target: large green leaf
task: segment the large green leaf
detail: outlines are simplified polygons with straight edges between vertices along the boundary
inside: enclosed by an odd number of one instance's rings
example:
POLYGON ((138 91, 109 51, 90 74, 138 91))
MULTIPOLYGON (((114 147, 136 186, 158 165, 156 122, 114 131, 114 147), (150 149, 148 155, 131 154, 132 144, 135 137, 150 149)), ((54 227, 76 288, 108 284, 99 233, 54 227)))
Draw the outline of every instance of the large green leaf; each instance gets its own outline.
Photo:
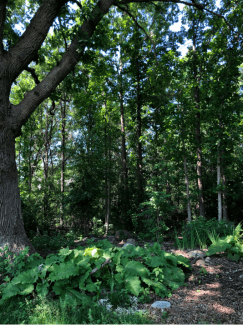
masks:
POLYGON ((15 277, 12 281, 13 284, 24 283, 33 283, 37 281, 39 273, 38 267, 33 268, 35 269, 31 269, 24 272, 15 277))
POLYGON ((141 263, 137 261, 129 261, 126 265, 122 271, 125 274, 134 275, 138 276, 143 277, 149 276, 150 273, 148 269, 141 263))
POLYGON ((61 263, 60 265, 54 264, 51 269, 52 271, 49 276, 49 279, 53 282, 62 279, 69 278, 70 276, 74 276, 79 274, 79 268, 78 266, 74 264, 74 261, 70 261, 66 263, 61 263))
POLYGON ((136 296, 138 296, 140 292, 142 292, 141 282, 137 276, 126 276, 125 281, 125 286, 127 290, 136 296))
POLYGON ((159 266, 163 265, 163 263, 164 259, 162 257, 158 256, 148 256, 150 257, 146 258, 146 264, 151 267, 154 268, 158 267, 159 266))
POLYGON ((37 294, 43 297, 47 295, 49 291, 48 288, 49 287, 49 283, 47 282, 43 283, 38 283, 36 287, 36 290, 37 294))

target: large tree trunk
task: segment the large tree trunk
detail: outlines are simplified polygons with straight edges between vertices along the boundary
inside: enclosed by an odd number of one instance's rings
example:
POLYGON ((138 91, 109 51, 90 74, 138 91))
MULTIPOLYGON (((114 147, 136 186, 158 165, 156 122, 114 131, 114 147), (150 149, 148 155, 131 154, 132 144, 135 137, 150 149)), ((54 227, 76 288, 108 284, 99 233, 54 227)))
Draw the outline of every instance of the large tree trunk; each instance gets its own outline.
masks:
POLYGON ((38 52, 42 45, 47 35, 49 30, 61 9, 68 1, 64 0, 44 0, 37 10, 34 16, 24 32, 14 44, 8 50, 4 49, 3 42, 4 35, 3 33, 6 16, 7 0, 0 1, 0 2, 0 250, 8 245, 11 251, 17 254, 26 247, 30 246, 30 254, 35 251, 28 238, 25 232, 21 211, 21 207, 20 194, 18 186, 18 177, 15 156, 15 138, 21 135, 21 128, 28 120, 31 115, 36 109, 56 88, 73 69, 82 56, 86 45, 85 41, 90 39, 103 16, 107 13, 114 2, 113 0, 99 0, 97 4, 90 14, 79 27, 68 49, 58 63, 46 76, 40 83, 34 69, 27 66, 38 57, 38 52), (26 92, 24 97, 18 105, 10 105, 9 98, 12 84, 24 69, 29 71, 38 84, 32 89, 26 92))
POLYGON ((15 137, 11 128, 4 125, 6 123, 1 123, 5 119, 1 119, 0 122, 0 223, 1 221, 0 230, 0 249, 4 249, 7 244, 11 251, 17 254, 29 245, 29 253, 31 254, 35 252, 35 250, 28 238, 25 231, 23 221, 21 210, 20 192, 18 185, 18 176, 15 158, 15 137))

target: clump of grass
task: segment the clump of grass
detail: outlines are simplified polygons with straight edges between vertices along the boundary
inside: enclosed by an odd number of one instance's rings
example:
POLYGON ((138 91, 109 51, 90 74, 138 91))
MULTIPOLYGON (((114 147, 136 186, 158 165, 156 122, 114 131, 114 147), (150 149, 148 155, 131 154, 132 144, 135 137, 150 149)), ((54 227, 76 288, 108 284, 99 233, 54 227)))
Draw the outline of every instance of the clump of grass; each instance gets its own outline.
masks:
POLYGON ((132 324, 152 324, 153 322, 149 316, 140 312, 132 313, 124 313, 115 312, 112 310, 107 310, 105 306, 99 305, 94 303, 94 306, 80 306, 72 296, 66 296, 64 300, 54 300, 49 297, 44 297, 44 298, 37 296, 36 298, 32 299, 24 297, 15 297, 5 302, 0 308, 0 323, 3 324, 103 324, 125 324, 123 323, 132 324))
POLYGON ((216 218, 209 220, 206 219, 201 216, 197 218, 194 217, 192 222, 188 223, 182 227, 182 235, 183 239, 178 239, 176 228, 175 231, 174 238, 175 242, 175 246, 184 249, 184 248, 188 249, 190 248, 192 249, 198 246, 202 249, 206 248, 211 245, 212 234, 218 238, 221 237, 225 238, 227 236, 232 234, 234 229, 234 225, 230 222, 222 221, 219 222, 216 218))

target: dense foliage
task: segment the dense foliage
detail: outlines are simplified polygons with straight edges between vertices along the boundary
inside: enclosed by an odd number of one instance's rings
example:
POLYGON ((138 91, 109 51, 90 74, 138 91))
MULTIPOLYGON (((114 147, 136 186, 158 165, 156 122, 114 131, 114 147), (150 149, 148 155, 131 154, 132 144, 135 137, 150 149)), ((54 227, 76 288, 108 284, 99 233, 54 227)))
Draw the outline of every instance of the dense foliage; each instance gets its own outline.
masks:
POLYGON ((151 288, 158 296, 165 297, 171 295, 171 290, 175 290, 184 283, 185 275, 181 268, 190 272, 191 267, 187 259, 182 256, 176 256, 161 251, 160 245, 156 243, 151 247, 144 249, 140 247, 128 246, 124 249, 116 248, 106 240, 102 240, 94 247, 85 248, 85 250, 80 247, 74 250, 69 250, 69 248, 61 249, 58 254, 51 254, 45 260, 38 254, 33 254, 24 261, 27 250, 15 259, 16 265, 7 268, 6 272, 12 276, 5 278, 6 284, 1 284, 2 292, 0 304, 2 304, 8 299, 17 295, 28 295, 32 294, 44 297, 50 292, 52 292, 64 299, 67 294, 70 293, 83 303, 91 304, 92 298, 86 295, 87 292, 94 292, 98 298, 102 290, 111 290, 112 293, 114 288, 119 291, 126 289, 131 294, 138 296, 144 295, 148 293, 151 288))
MULTIPOLYGON (((99 25, 99 32, 92 37, 83 62, 76 65, 75 69, 46 101, 41 104, 25 125, 22 136, 16 140, 16 160, 19 172, 19 182, 25 227, 29 237, 36 227, 43 233, 55 225, 68 226, 81 230, 86 234, 92 229, 94 217, 104 223, 113 224, 115 229, 124 228, 146 233, 148 238, 158 239, 161 234, 190 220, 189 213, 195 217, 201 215, 208 220, 218 216, 218 196, 220 192, 223 212, 217 219, 231 220, 236 223, 241 220, 242 163, 241 144, 242 124, 241 75, 242 53, 236 35, 240 36, 240 27, 237 20, 237 9, 225 9, 223 2, 219 13, 228 19, 207 14, 188 7, 183 8, 180 31, 172 31, 171 26, 178 21, 179 8, 177 4, 160 3, 150 4, 135 3, 112 9, 99 25), (186 40, 191 44, 186 55, 180 56, 179 48, 186 40), (237 32, 227 27, 236 25, 237 32), (216 182, 218 167, 220 180, 216 182)), ((40 81, 58 61, 71 40, 71 30, 76 28, 68 25, 68 19, 79 23, 80 7, 75 10, 70 8, 62 11, 39 53, 39 60, 31 65, 40 81)), ((25 92, 34 87, 33 74, 25 70, 12 88, 11 100, 16 105, 23 97, 25 92)), ((209 10, 216 10, 214 0, 209 10)))

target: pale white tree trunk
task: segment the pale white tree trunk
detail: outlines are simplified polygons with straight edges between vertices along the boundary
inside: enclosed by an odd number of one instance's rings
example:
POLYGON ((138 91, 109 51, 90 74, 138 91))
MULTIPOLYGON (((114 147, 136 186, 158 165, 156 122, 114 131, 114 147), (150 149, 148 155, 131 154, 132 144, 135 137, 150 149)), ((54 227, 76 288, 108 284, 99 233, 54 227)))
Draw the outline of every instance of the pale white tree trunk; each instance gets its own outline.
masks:
MULTIPOLYGON (((222 219, 222 195, 221 190, 218 190, 218 221, 221 221, 222 219)), ((217 166, 217 186, 221 185, 220 184, 221 177, 220 168, 220 156, 219 143, 218 145, 218 149, 217 166)))

